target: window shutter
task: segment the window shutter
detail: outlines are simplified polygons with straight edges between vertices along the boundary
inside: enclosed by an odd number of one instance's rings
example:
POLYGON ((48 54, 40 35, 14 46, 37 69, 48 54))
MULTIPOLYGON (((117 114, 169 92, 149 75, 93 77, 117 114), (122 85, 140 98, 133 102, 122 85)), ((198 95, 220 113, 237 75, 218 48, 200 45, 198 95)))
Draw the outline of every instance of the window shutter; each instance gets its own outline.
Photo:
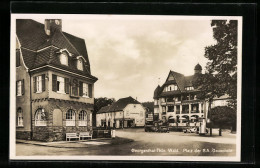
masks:
POLYGON ((52 91, 56 92, 57 90, 57 75, 52 74, 52 91))
POLYGON ((36 77, 33 77, 33 85, 34 89, 33 92, 36 93, 36 77))
POLYGON ((69 83, 69 78, 65 78, 65 93, 68 94, 69 94, 69 89, 70 91, 69 86, 70 86, 69 83))
POLYGON ((83 82, 80 81, 79 84, 79 96, 83 96, 83 82))
POLYGON ((42 92, 46 91, 45 90, 45 74, 42 74, 42 92))
POLYGON ((77 79, 75 82, 75 96, 78 96, 79 94, 79 85, 77 79))
POLYGON ((25 89, 24 82, 24 78, 21 82, 22 95, 24 95, 25 89))
POLYGON ((92 98, 92 84, 90 84, 88 85, 89 93, 89 97, 92 98))
POLYGON ((20 52, 17 48, 16 53, 16 67, 20 66, 20 52))
POLYGON ((18 93, 18 82, 20 81, 16 81, 16 96, 18 93))

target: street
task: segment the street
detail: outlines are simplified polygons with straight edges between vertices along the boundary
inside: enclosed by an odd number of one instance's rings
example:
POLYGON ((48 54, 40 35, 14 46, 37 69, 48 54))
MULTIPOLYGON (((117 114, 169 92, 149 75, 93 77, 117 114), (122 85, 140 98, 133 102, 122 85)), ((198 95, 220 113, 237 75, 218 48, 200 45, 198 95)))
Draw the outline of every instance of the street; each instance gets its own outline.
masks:
POLYGON ((236 134, 231 134, 228 132, 223 132, 222 136, 218 136, 217 130, 213 130, 213 137, 205 136, 200 136, 194 133, 172 132, 168 133, 144 132, 144 129, 126 129, 122 130, 116 130, 116 136, 123 139, 124 138, 130 139, 133 141, 125 141, 125 143, 118 144, 114 143, 110 144, 93 145, 93 146, 78 148, 60 148, 19 143, 16 144, 16 156, 26 156, 49 155, 58 155, 56 156, 65 155, 123 155, 151 156, 153 155, 170 156, 235 156, 236 150, 236 134))

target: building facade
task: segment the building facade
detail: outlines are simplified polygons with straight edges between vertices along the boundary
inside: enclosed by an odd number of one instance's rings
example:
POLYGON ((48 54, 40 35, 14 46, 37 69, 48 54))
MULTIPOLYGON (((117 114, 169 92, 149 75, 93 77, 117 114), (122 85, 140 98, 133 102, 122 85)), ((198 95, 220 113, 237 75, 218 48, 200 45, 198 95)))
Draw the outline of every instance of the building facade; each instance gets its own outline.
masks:
MULTIPOLYGON (((197 121, 201 117, 207 117, 208 107, 208 103, 206 100, 202 100, 198 99, 196 95, 199 93, 199 90, 195 89, 192 84, 198 75, 202 73, 202 68, 198 63, 194 69, 194 75, 188 76, 184 76, 184 75, 174 71, 170 71, 167 78, 165 82, 162 86, 157 87, 154 92, 154 120, 165 120, 169 122, 170 126, 195 126, 197 121)), ((228 96, 223 96, 213 100, 212 107, 217 106, 222 106, 227 105, 228 96)))
POLYGON ((17 19, 16 22, 16 138, 21 139, 28 139, 50 141, 64 140, 67 132, 77 133, 83 131, 87 131, 92 129, 92 115, 94 100, 94 84, 98 79, 91 75, 90 66, 86 47, 84 39, 72 35, 62 31, 62 20, 58 19, 46 19, 44 24, 28 19, 17 19))
POLYGON ((131 97, 125 97, 127 98, 122 98, 117 101, 111 105, 103 107, 97 112, 96 117, 96 121, 97 127, 113 127, 117 128, 138 127, 143 127, 145 123, 145 114, 146 110, 142 105, 141 103, 131 97))

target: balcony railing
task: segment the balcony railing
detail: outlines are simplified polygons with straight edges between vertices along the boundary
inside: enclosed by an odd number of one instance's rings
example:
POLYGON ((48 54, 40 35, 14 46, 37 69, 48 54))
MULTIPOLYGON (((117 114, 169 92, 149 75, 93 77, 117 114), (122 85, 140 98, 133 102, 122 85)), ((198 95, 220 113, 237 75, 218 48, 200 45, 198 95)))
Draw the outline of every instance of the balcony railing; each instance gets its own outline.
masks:
POLYGON ((174 105, 175 103, 173 100, 172 102, 168 102, 165 104, 170 105, 174 105))
POLYGON ((161 102, 161 105, 166 105, 166 102, 161 102))
POLYGON ((174 111, 173 110, 169 110, 169 111, 166 112, 168 113, 173 113, 174 111))
POLYGON ((180 114, 180 110, 176 110, 176 114, 180 114))
POLYGON ((192 110, 191 113, 199 113, 199 110, 192 110))

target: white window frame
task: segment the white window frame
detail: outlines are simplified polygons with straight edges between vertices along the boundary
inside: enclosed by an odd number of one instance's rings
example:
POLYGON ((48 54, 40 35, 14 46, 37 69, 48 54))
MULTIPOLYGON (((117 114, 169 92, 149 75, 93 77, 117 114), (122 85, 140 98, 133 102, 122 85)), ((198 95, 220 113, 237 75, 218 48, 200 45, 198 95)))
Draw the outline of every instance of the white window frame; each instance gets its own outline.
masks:
POLYGON ((64 65, 68 66, 68 56, 66 54, 62 53, 60 55, 60 61, 62 65, 64 65))
POLYGON ((83 110, 81 112, 80 110, 79 117, 79 126, 87 126, 87 112, 83 110))
POLYGON ((83 61, 80 57, 77 61, 77 69, 83 71, 83 61))
POLYGON ((66 126, 75 126, 75 122, 76 114, 74 110, 71 109, 67 111, 66 114, 66 126))
POLYGON ((24 126, 23 123, 23 112, 21 108, 18 108, 17 113, 17 126, 19 127, 23 127, 24 126))
POLYGON ((47 126, 47 119, 46 121, 43 117, 42 119, 42 115, 45 115, 44 110, 43 108, 39 108, 39 110, 38 108, 35 114, 35 126, 47 126))
POLYGON ((17 96, 22 96, 22 81, 20 79, 17 83, 17 96))
POLYGON ((83 97, 89 98, 89 91, 88 88, 89 90, 88 85, 87 83, 83 83, 83 89, 82 87, 83 93, 83 97))
POLYGON ((41 93, 42 91, 42 76, 40 75, 41 76, 36 76, 36 93, 41 93))
POLYGON ((57 85, 57 93, 67 94, 65 92, 65 78, 63 77, 57 76, 57 82, 59 82, 58 86, 59 85, 58 87, 57 85))

